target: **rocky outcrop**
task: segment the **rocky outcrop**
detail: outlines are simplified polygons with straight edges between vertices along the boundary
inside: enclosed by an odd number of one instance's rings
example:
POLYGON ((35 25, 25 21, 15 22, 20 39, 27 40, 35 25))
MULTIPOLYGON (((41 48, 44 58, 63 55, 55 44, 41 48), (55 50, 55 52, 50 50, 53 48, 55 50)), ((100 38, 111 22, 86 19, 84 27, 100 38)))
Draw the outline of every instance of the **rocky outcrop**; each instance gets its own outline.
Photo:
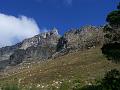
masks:
POLYGON ((83 27, 79 29, 73 29, 66 33, 65 32, 64 38, 68 41, 67 46, 68 48, 73 49, 79 49, 90 48, 95 46, 100 45, 103 43, 103 27, 98 27, 90 26, 86 26, 84 27, 83 27))
POLYGON ((33 60, 37 59, 38 60, 42 60, 47 59, 52 57, 55 58, 66 54, 70 52, 69 51, 79 50, 88 49, 95 46, 100 45, 102 44, 103 40, 103 32, 102 27, 86 26, 79 29, 73 29, 68 32, 66 32, 61 38, 59 34, 58 35, 58 30, 54 28, 54 29, 49 32, 42 33, 31 38, 26 39, 22 42, 13 46, 5 47, 0 49, 0 60, 3 61, 7 60, 10 63, 6 63, 12 65, 16 65, 28 60, 33 60))
POLYGON ((58 42, 59 37, 60 39, 60 35, 58 34, 58 30, 55 28, 49 32, 42 33, 31 38, 27 39, 26 39, 23 41, 21 46, 20 49, 27 49, 28 47, 35 46, 33 47, 41 46, 52 45, 56 45, 58 42))
POLYGON ((40 34, 28 39, 26 39, 21 43, 21 47, 13 53, 10 57, 10 64, 15 65, 19 64, 24 61, 26 60, 30 60, 31 58, 34 59, 40 59, 38 60, 46 59, 50 58, 52 55, 52 54, 56 52, 56 46, 60 37, 60 35, 58 33, 57 29, 54 28, 52 31, 43 33, 40 34))
POLYGON ((6 47, 0 48, 0 61, 9 59, 10 55, 12 55, 13 54, 15 50, 19 49, 21 47, 21 43, 19 43, 17 44, 12 46, 8 46, 6 47))

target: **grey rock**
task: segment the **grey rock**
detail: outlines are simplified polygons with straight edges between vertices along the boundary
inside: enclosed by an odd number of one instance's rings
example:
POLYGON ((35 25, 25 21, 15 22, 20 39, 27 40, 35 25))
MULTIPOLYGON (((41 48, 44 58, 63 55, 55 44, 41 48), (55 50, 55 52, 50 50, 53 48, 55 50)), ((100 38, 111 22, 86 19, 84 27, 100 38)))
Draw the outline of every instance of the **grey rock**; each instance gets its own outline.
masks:
POLYGON ((90 48, 95 46, 100 45, 103 43, 103 27, 98 27, 90 26, 87 26, 83 27, 79 29, 73 29, 70 31, 66 33, 65 32, 64 39, 65 37, 68 42, 67 44, 68 48, 75 49, 79 49, 90 48))
POLYGON ((0 49, 0 59, 1 63, 5 61, 5 65, 3 66, 10 65, 17 65, 23 62, 23 61, 32 60, 37 60, 35 59, 41 60, 45 60, 49 58, 54 58, 67 54, 72 51, 77 50, 75 51, 79 50, 88 49, 102 44, 104 39, 103 38, 103 27, 86 26, 79 29, 73 29, 67 32, 62 36, 64 40, 62 40, 61 36, 59 34, 57 29, 55 27, 52 31, 48 32, 42 33, 31 38, 30 38, 23 40, 24 41, 20 43, 12 46, 5 47, 0 49), (61 46, 59 51, 57 51, 57 48, 61 43, 62 49, 61 46), (7 60, 7 64, 6 62, 7 60))

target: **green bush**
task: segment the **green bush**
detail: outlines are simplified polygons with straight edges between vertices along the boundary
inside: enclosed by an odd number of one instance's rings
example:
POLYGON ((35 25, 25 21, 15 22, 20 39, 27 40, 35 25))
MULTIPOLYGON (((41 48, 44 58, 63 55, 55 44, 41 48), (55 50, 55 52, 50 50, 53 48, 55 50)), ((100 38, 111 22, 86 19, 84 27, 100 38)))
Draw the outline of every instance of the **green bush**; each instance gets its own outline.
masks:
POLYGON ((115 10, 117 11, 112 11, 107 17, 106 21, 109 22, 110 25, 120 25, 120 10, 115 10))
POLYGON ((70 88, 70 83, 66 81, 65 81, 61 84, 60 89, 61 90, 69 90, 70 88))
POLYGON ((86 86, 85 86, 78 90, 102 90, 102 87, 98 85, 88 85, 86 86))
POLYGON ((117 9, 120 9, 120 1, 117 7, 117 9))
POLYGON ((74 80, 73 83, 73 90, 80 90, 82 86, 80 80, 78 79, 79 80, 74 80))
POLYGON ((108 44, 104 44, 102 48, 101 47, 102 53, 108 58, 106 59, 111 60, 117 63, 120 62, 120 43, 110 43, 108 44))
POLYGON ((103 88, 103 90, 105 89, 106 90, 120 90, 120 72, 118 70, 114 69, 112 70, 107 73, 106 74, 104 78, 102 79, 101 84, 103 88))
POLYGON ((21 88, 16 84, 9 84, 4 86, 3 85, 2 90, 21 90, 21 88))

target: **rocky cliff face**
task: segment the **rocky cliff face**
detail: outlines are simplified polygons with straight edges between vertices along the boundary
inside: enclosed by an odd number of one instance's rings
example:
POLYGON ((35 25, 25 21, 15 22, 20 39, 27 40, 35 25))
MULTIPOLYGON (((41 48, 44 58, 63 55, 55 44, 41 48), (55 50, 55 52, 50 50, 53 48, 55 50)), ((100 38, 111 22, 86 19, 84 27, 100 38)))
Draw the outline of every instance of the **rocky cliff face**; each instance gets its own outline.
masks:
POLYGON ((43 33, 40 34, 28 39, 26 39, 23 41, 20 49, 27 49, 28 47, 35 46, 33 47, 41 46, 52 45, 56 45, 58 41, 58 40, 60 37, 59 33, 58 35, 58 30, 54 28, 52 31, 43 33))
MULTIPOLYGON (((55 48, 57 44, 60 37, 59 33, 58 35, 58 30, 54 28, 54 29, 49 32, 42 33, 31 38, 30 38, 23 40, 23 42, 16 44, 16 45, 4 47, 0 49, 0 61, 2 62, 7 60, 8 62, 9 60, 9 64, 15 65, 20 63, 25 59, 38 57, 42 59, 43 57, 46 58, 50 57, 50 53, 51 55, 54 51, 55 53, 55 48), (49 50, 52 49, 51 51, 49 50), (54 50, 53 48, 54 46, 54 50)), ((1 62, 0 65, 1 67, 1 62)))
POLYGON ((102 44, 103 40, 103 28, 101 27, 88 26, 84 26, 86 27, 83 27, 79 29, 73 29, 70 31, 66 33, 65 32, 64 38, 68 41, 67 46, 72 49, 80 49, 89 48, 102 44))
POLYGON ((20 63, 25 60, 30 60, 32 58, 41 60, 43 59, 47 59, 51 57, 54 52, 55 54, 56 48, 56 46, 60 37, 59 33, 58 35, 58 30, 56 29, 51 30, 53 31, 42 33, 31 38, 27 39, 23 41, 20 48, 13 53, 10 57, 10 64, 15 65, 20 63))
MULTIPOLYGON (((7 62, 6 67, 8 64, 12 65, 16 65, 22 63, 24 61, 32 59, 37 59, 42 60, 50 58, 54 56, 55 57, 60 56, 58 55, 63 55, 69 52, 68 49, 71 50, 81 50, 85 48, 89 48, 102 44, 103 40, 103 36, 102 27, 87 26, 79 29, 73 29, 68 32, 66 32, 61 38, 60 35, 58 33, 57 29, 54 28, 54 29, 49 32, 43 33, 40 34, 28 39, 26 39, 22 42, 13 46, 5 47, 0 49, 0 60, 1 62, 5 61, 7 62), (60 48, 58 52, 57 49, 59 47, 60 45, 60 48)), ((2 64, 3 66, 3 63, 2 64)))

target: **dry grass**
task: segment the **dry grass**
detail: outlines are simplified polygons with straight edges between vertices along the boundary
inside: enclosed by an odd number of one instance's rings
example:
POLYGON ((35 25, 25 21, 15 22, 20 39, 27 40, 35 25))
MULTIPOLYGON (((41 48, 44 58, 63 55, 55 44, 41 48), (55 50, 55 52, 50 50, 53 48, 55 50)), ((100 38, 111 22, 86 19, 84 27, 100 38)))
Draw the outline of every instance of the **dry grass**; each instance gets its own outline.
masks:
POLYGON ((45 62, 40 62, 35 63, 35 62, 30 64, 24 65, 24 68, 16 67, 16 69, 10 70, 8 70, 9 73, 3 78, 1 78, 0 82, 1 86, 2 84, 11 83, 18 83, 23 86, 29 87, 31 85, 41 87, 43 88, 51 86, 59 86, 60 83, 65 80, 70 81, 74 79, 75 79, 79 78, 84 85, 89 83, 90 82, 94 83, 95 79, 99 79, 99 78, 103 77, 103 76, 105 72, 110 70, 114 68, 116 68, 120 70, 120 65, 118 64, 113 63, 107 60, 106 59, 102 54, 100 48, 93 48, 95 49, 90 49, 85 51, 81 51, 73 53, 71 53, 67 55, 51 60, 49 60, 45 62), (13 72, 14 70, 14 74, 13 72))

